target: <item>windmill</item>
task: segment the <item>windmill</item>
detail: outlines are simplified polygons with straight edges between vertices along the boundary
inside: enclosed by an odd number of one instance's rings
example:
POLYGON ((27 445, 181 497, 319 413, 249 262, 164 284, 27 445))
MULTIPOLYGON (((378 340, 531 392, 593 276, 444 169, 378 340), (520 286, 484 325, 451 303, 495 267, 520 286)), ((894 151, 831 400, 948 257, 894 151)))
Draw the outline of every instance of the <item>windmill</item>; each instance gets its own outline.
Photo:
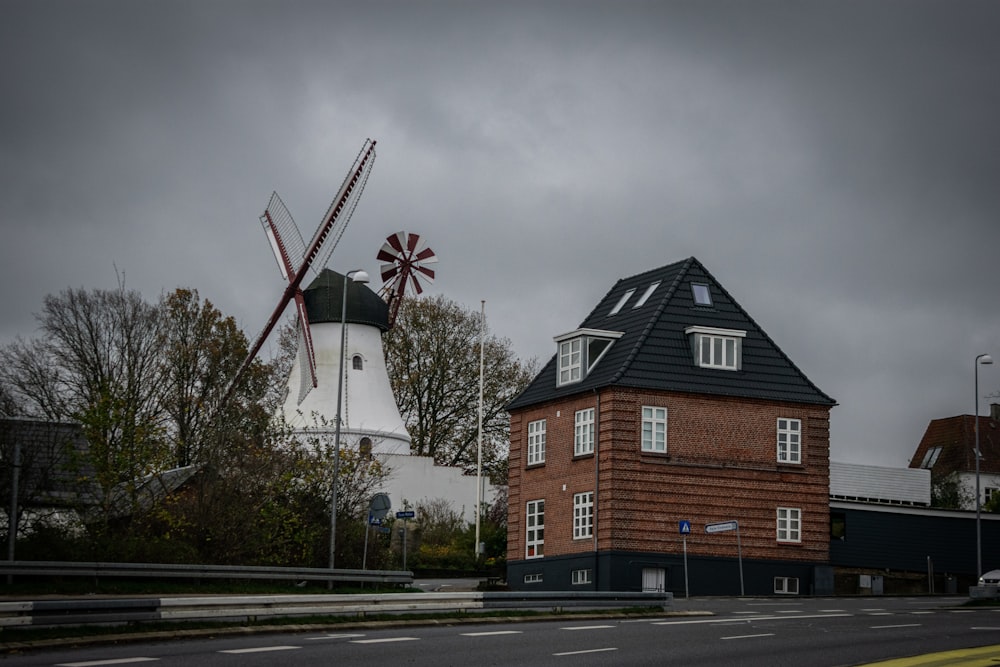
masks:
POLYGON ((284 292, 267 323, 259 335, 230 385, 223 401, 227 400, 279 319, 290 301, 296 302, 299 343, 304 352, 300 357, 302 369, 298 403, 302 401, 311 389, 317 386, 316 365, 310 329, 301 286, 306 274, 311 270, 315 273, 322 269, 346 228, 367 182, 375 157, 375 141, 367 139, 334 199, 322 219, 308 246, 304 242, 296 223, 275 191, 260 220, 278 264, 281 275, 288 282, 284 292))
POLYGON ((375 258, 383 262, 380 269, 383 286, 379 293, 389 306, 389 323, 390 327, 394 324, 402 299, 408 286, 413 293, 418 295, 423 292, 422 282, 434 283, 435 271, 425 265, 438 262, 438 258, 432 249, 428 247, 418 234, 409 234, 402 231, 388 236, 375 258))

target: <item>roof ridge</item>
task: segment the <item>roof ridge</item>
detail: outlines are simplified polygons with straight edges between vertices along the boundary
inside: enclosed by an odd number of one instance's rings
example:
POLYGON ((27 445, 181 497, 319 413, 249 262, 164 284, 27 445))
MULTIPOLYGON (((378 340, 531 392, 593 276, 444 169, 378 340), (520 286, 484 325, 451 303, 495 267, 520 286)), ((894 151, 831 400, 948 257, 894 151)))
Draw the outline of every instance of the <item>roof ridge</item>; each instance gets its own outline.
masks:
POLYGON ((742 305, 740 302, 736 301, 728 291, 722 284, 704 265, 699 262, 695 258, 691 258, 697 263, 699 267, 714 283, 739 310, 756 329, 760 334, 788 364, 809 386, 820 395, 826 398, 833 405, 837 405, 836 400, 831 397, 820 389, 788 356, 783 350, 756 321, 742 305))
POLYGON ((683 261, 683 265, 664 295, 660 300, 656 309, 618 370, 612 377, 610 383, 617 384, 628 370, 641 350, 652 331, 656 326, 666 307, 675 294, 677 287, 690 268, 692 261, 698 261, 692 256, 683 261))

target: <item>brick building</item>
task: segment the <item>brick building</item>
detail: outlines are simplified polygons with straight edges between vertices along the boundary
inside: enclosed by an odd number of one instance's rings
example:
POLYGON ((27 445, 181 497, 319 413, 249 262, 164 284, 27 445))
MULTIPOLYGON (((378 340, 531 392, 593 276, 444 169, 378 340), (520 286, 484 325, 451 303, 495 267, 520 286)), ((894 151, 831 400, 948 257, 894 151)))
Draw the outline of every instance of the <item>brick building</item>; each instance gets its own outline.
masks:
POLYGON ((576 330, 555 337, 556 354, 523 393, 511 403, 508 539, 508 584, 515 589, 577 590, 628 590, 664 588, 679 594, 768 594, 776 592, 825 592, 833 587, 829 559, 829 411, 836 403, 809 381, 695 257, 618 281, 576 330), (736 521, 739 530, 705 533, 707 524, 736 521))

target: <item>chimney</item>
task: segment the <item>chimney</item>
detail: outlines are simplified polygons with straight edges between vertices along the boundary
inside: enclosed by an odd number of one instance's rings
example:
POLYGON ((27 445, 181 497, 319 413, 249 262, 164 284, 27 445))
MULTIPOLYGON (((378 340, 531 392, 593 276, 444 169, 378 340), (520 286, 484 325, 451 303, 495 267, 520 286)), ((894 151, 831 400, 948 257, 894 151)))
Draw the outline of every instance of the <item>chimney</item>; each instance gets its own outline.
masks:
POLYGON ((990 419, 993 421, 1000 421, 1000 403, 991 403, 990 408, 990 419))

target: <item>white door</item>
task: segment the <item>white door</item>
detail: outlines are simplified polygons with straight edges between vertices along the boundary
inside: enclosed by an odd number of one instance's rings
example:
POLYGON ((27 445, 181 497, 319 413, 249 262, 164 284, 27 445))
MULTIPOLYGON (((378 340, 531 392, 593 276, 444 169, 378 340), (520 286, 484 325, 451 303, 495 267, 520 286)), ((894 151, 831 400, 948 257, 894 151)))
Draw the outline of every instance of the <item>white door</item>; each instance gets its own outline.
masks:
POLYGON ((665 592, 665 568, 643 568, 642 573, 642 592, 665 592))

